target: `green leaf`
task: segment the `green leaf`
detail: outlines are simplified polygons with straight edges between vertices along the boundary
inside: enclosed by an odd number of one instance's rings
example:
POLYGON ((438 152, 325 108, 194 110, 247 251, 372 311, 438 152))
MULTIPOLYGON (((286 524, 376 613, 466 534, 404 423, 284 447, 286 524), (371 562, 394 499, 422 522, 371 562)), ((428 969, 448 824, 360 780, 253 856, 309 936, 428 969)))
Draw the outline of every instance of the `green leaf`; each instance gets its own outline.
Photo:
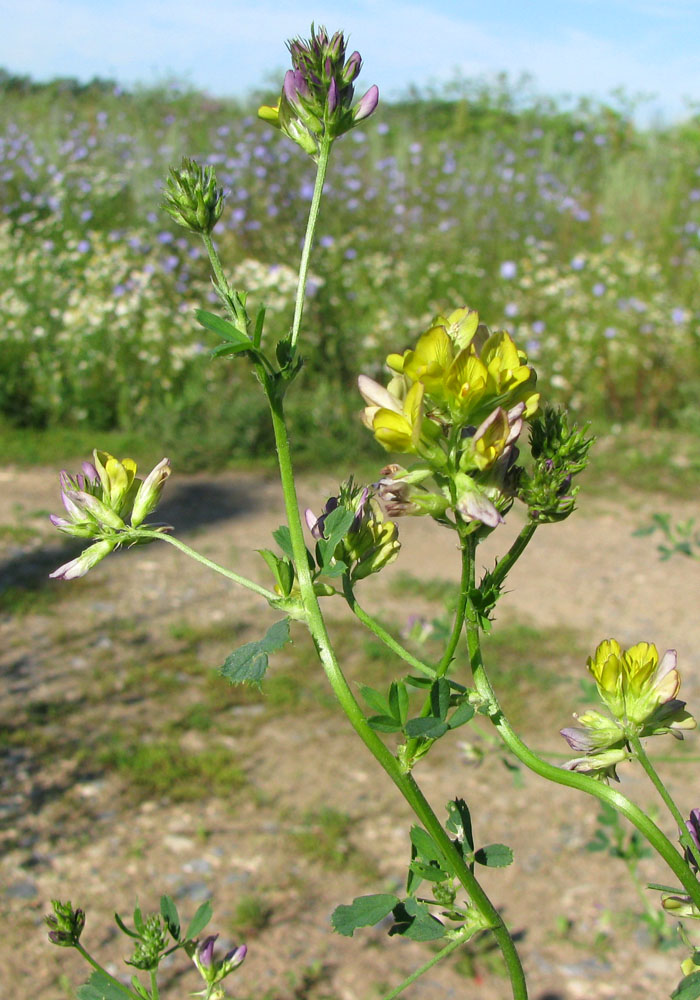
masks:
POLYGON ((448 728, 452 730, 471 721, 475 714, 475 708, 467 701, 462 701, 457 707, 447 722, 448 728))
POLYGON ((247 683, 259 687, 268 667, 268 655, 282 648, 289 640, 289 619, 285 618, 271 626, 262 640, 247 643, 229 655, 219 672, 233 683, 247 683))
POLYGON ((448 681, 443 677, 439 677, 433 684, 431 688, 430 695, 431 707, 433 715, 444 722, 446 718, 450 700, 450 687, 448 681))
POLYGON ((287 597, 291 592, 294 580, 294 571, 292 561, 285 558, 281 558, 270 550, 264 549, 258 551, 265 561, 275 577, 276 582, 280 589, 282 596, 287 597))
POLYGON ((505 867, 511 864, 513 860, 513 855, 512 851, 508 846, 501 844, 492 844, 481 848, 474 853, 475 860, 480 864, 489 867, 505 867))
POLYGON ((261 343, 265 317, 266 310, 264 305, 261 305, 258 309, 256 316, 253 338, 254 347, 259 347, 261 343))
POLYGON ((396 922, 389 932, 390 935, 400 934, 413 940, 420 941, 436 940, 446 935, 447 929, 441 922, 431 915, 427 907, 412 898, 408 898, 393 908, 394 917, 396 922))
POLYGON ((122 919, 119 914, 115 912, 114 916, 116 922, 121 931, 130 937, 135 939, 140 940, 140 935, 129 929, 124 923, 122 919))
POLYGON ((77 1000, 124 1000, 125 996, 129 996, 130 992, 127 987, 121 987, 112 982, 106 974, 100 971, 96 970, 91 975, 87 983, 79 987, 76 991, 77 1000))
POLYGON ((187 929, 184 939, 189 940, 196 938, 199 933, 204 929, 211 919, 212 915, 212 906, 210 901, 206 901, 198 908, 187 929))
MULTIPOLYGON (((289 529, 287 525, 283 525, 273 532, 273 537, 284 553, 293 563, 294 557, 289 529)), ((309 568, 313 571, 315 568, 315 563, 312 554, 307 550, 307 557, 309 568)))
POLYGON ((389 703, 391 710, 391 715, 399 722, 401 726, 405 725, 407 719, 408 705, 409 700, 406 685, 400 681, 392 681, 389 692, 389 703))
POLYGON ((171 897, 163 894, 160 901, 160 911, 167 928, 174 940, 178 941, 180 933, 180 921, 177 909, 175 904, 171 897))
POLYGON ((324 537, 318 541, 318 549, 321 559, 321 568, 325 570, 331 567, 332 562, 336 548, 348 530, 354 519, 354 512, 343 506, 339 506, 328 515, 323 525, 324 537))
POLYGON ((433 716, 414 718, 408 721, 405 726, 405 731, 408 737, 413 738, 424 738, 437 739, 448 731, 448 725, 440 719, 433 716))
POLYGON ((133 917, 135 928, 139 935, 143 935, 145 929, 145 925, 140 908, 137 904, 134 910, 133 917))
POLYGON ((287 525, 282 525, 272 533, 275 540, 284 553, 289 559, 293 560, 294 557, 289 529, 287 525))
POLYGON ((682 979, 675 991, 671 995, 671 1000, 697 1000, 700 996, 700 971, 696 971, 682 979))
POLYGON ((461 797, 447 803, 447 809, 449 817, 446 826, 447 830, 455 835, 460 841, 464 843, 470 852, 473 851, 474 846, 471 816, 466 802, 461 797))
MULTIPOLYGON (((410 831, 410 838, 411 842, 415 848, 418 856, 425 862, 435 861, 442 867, 447 869, 448 867, 442 852, 433 839, 425 830, 418 826, 413 826, 410 831)), ((454 874, 451 870, 449 874, 454 874)))
POLYGON ((361 696, 366 703, 379 714, 390 716, 392 715, 388 700, 382 693, 366 685, 360 685, 359 690, 361 696))
POLYGON ((446 880, 449 876, 443 869, 436 864, 426 864, 417 859, 410 863, 410 870, 422 879, 434 882, 441 882, 446 880))
POLYGON ((132 988, 137 995, 143 1000, 152 1000, 150 992, 145 988, 136 975, 133 975, 131 979, 132 988))
POLYGON ((648 889, 676 894, 683 894, 684 890, 677 886, 670 886, 665 884, 655 883, 648 883, 647 886, 648 889))
POLYGON ((377 924, 389 914, 399 902, 398 897, 390 894, 375 894, 355 898, 352 904, 338 906, 332 914, 331 921, 334 930, 345 936, 352 936, 357 928, 377 924))
POLYGON ((374 730, 378 732, 384 732, 388 733, 401 731, 402 727, 399 721, 388 715, 378 715, 367 718, 368 725, 374 730))
POLYGON ((226 346, 230 349, 232 345, 241 345, 241 349, 250 349, 254 346, 249 337, 230 322, 214 314, 202 309, 196 309, 195 314, 198 321, 202 326, 222 337, 229 343, 226 346))
POLYGON ((248 341, 244 344, 235 344, 228 341, 218 345, 210 351, 213 358, 242 353, 248 353, 256 357, 261 357, 260 353, 253 348, 252 344, 248 341))

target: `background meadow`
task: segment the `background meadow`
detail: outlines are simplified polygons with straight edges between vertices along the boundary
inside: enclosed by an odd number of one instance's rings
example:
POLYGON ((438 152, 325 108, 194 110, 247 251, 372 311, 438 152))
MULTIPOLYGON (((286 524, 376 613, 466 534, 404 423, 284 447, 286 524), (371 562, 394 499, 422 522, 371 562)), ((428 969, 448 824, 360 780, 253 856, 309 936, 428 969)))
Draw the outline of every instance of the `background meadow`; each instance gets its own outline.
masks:
MULTIPOLYGON (((624 97, 608 106, 584 100, 569 111, 504 78, 492 86, 462 80, 436 93, 407 94, 337 144, 309 281, 304 394, 294 396, 300 461, 336 461, 364 439, 356 415, 360 403, 353 386, 359 370, 378 377, 387 351, 406 348, 437 312, 467 302, 489 325, 511 329, 540 371, 544 392, 601 428, 637 440, 652 428, 661 431, 666 453, 700 430, 696 401, 700 387, 700 115, 666 129, 639 129, 624 97)), ((312 193, 312 164, 297 148, 255 118, 256 107, 273 94, 254 95, 242 102, 215 100, 176 85, 125 92, 110 82, 38 84, 6 74, 0 77, 0 348, 3 360, 0 419, 9 456, 35 455, 43 432, 71 451, 90 449, 96 434, 122 434, 120 440, 157 442, 184 469, 263 459, 272 442, 262 398, 246 365, 210 361, 213 343, 193 318, 194 307, 215 303, 203 248, 171 222, 159 205, 168 168, 186 155, 213 165, 228 196, 216 240, 233 282, 267 307, 269 336, 280 336, 291 320, 299 242, 312 193)))
MULTIPOLYGON (((10 987, 20 996, 30 967, 42 998, 66 1000, 84 971, 46 943, 42 916, 51 897, 70 897, 88 909, 90 938, 120 971, 123 948, 111 931, 114 907, 127 914, 140 883, 146 908, 167 890, 187 914, 212 897, 221 941, 251 944, 238 995, 278 1000, 371 997, 368 980, 388 988, 427 958, 418 944, 408 954, 375 935, 360 943, 329 935, 327 918, 337 902, 399 883, 407 850, 398 806, 386 788, 368 803, 365 767, 316 668, 301 627, 280 657, 264 693, 228 687, 215 670, 234 647, 259 636, 266 611, 219 578, 189 567, 167 545, 122 552, 71 586, 48 580, 48 573, 78 551, 49 525, 47 512, 58 509, 57 471, 99 447, 137 457, 143 468, 168 453, 176 469, 160 514, 202 553, 263 580, 258 553, 282 519, 278 486, 266 474, 272 440, 262 397, 245 362, 211 361, 209 336, 195 321, 194 308, 216 306, 202 246, 173 225, 159 206, 168 169, 186 155, 213 165, 229 197, 215 237, 232 280, 268 309, 269 337, 283 334, 292 317, 297 259, 312 188, 312 164, 255 116, 271 92, 239 102, 215 100, 176 85, 125 92, 109 82, 47 84, 0 74, 0 625, 3 629, 0 698, 0 917, 6 930, 0 956, 10 987)), ((694 608, 698 564, 677 556, 670 574, 649 539, 631 533, 661 509, 675 520, 694 516, 690 490, 699 481, 700 295, 700 115, 667 129, 639 130, 630 105, 583 102, 570 111, 504 79, 493 87, 465 81, 389 105, 335 146, 313 263, 304 331, 307 358, 300 391, 289 395, 296 457, 307 467, 300 497, 315 510, 359 453, 374 476, 384 457, 358 422, 357 372, 380 377, 385 353, 407 348, 437 312, 467 303, 491 326, 511 329, 538 368, 544 393, 595 425, 592 481, 610 489, 551 536, 546 528, 503 605, 501 629, 488 651, 508 709, 529 737, 563 757, 557 730, 587 703, 580 682, 591 644, 614 628, 678 647, 688 699, 697 706, 700 636, 694 608)), ((545 798, 534 778, 518 774, 478 731, 427 775, 438 802, 459 791, 480 801, 485 781, 494 789, 480 829, 493 841, 514 836, 519 887, 507 903, 509 919, 521 933, 537 997, 603 1000, 659 995, 677 972, 678 953, 646 932, 632 885, 586 854, 587 881, 570 893, 570 873, 595 835, 597 817, 587 802, 545 798), (535 898, 540 919, 526 934, 535 898)), ((439 526, 408 517, 400 527, 405 550, 372 594, 380 616, 414 642, 416 618, 438 634, 455 577, 454 550, 439 526)), ((500 964, 477 942, 427 985, 431 997, 500 995, 500 964)), ((352 681, 389 682, 396 665, 334 609, 331 628, 352 681)), ((195 988, 184 962, 168 970, 173 997, 195 988)), ((685 809, 698 803, 675 755, 669 765, 686 785, 685 809)))

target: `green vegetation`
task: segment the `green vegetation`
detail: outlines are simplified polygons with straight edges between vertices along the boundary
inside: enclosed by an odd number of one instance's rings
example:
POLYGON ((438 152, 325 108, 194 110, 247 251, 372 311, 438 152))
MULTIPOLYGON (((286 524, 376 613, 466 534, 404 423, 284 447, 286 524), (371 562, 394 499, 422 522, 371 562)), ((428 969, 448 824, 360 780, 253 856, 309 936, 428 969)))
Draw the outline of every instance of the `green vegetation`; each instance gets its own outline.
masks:
MULTIPOLYGON (((467 302, 478 309, 487 323, 510 328, 540 370, 543 392, 624 441, 662 427, 670 437, 662 455, 670 476, 698 482, 697 460, 682 442, 697 440, 700 378, 698 264, 700 256, 700 181, 697 175, 700 116, 668 129, 639 130, 628 109, 582 103, 570 112, 502 83, 490 89, 464 81, 442 92, 383 106, 373 120, 338 143, 314 256, 304 335, 306 361, 303 390, 290 399, 299 461, 329 466, 353 451, 372 449, 354 413, 361 407, 352 386, 359 370, 375 376, 399 329, 409 344, 437 311, 467 302)), ((214 344, 194 320, 193 309, 211 301, 208 268, 202 248, 173 225, 158 205, 167 170, 186 154, 212 164, 229 196, 215 238, 233 281, 267 306, 270 336, 279 335, 291 322, 298 227, 307 210, 312 166, 300 151, 255 118, 258 101, 218 101, 175 87, 124 93, 105 82, 82 87, 68 81, 44 85, 4 75, 0 121, 8 140, 0 155, 2 192, 0 330, 5 373, 0 391, 0 444, 7 461, 42 462, 85 454, 95 444, 151 462, 167 451, 181 469, 261 460, 271 452, 271 433, 262 398, 246 365, 208 359, 214 344)), ((646 465, 631 442, 624 460, 641 478, 646 465)))

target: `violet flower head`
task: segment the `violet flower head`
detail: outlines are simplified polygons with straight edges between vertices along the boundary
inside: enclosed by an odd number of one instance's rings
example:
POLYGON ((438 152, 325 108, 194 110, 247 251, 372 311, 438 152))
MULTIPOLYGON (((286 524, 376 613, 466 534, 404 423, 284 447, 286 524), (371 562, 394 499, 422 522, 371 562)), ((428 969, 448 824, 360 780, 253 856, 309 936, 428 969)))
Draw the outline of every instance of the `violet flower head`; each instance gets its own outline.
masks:
POLYGON ((310 39, 304 40, 297 38, 287 42, 292 62, 292 69, 287 71, 278 105, 274 107, 264 107, 259 110, 259 116, 281 130, 314 158, 318 158, 323 142, 337 138, 371 115, 377 106, 379 93, 375 84, 353 108, 354 84, 362 65, 361 55, 355 50, 346 61, 346 41, 342 32, 337 31, 330 37, 324 27, 315 28, 312 23, 310 39))

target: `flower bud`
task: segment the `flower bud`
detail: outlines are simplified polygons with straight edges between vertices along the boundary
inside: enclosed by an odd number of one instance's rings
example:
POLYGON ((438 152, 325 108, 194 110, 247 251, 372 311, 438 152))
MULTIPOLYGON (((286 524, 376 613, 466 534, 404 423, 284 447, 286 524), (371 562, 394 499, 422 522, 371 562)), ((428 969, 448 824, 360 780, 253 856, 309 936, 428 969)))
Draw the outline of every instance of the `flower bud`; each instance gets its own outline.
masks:
POLYGON ((85 915, 82 909, 74 910, 70 902, 62 903, 57 900, 52 900, 53 914, 44 917, 45 922, 49 928, 48 937, 53 944, 63 947, 73 947, 77 946, 85 924, 85 915))
POLYGON ((141 482, 135 497, 131 517, 131 523, 133 527, 139 526, 143 521, 156 507, 160 499, 164 485, 171 473, 170 459, 164 458, 151 471, 143 482, 141 482))
POLYGON ((224 198, 223 189, 218 187, 213 167, 203 168, 192 159, 183 158, 180 169, 171 168, 164 199, 163 206, 176 223, 197 234, 209 235, 221 216, 223 210, 224 198))

